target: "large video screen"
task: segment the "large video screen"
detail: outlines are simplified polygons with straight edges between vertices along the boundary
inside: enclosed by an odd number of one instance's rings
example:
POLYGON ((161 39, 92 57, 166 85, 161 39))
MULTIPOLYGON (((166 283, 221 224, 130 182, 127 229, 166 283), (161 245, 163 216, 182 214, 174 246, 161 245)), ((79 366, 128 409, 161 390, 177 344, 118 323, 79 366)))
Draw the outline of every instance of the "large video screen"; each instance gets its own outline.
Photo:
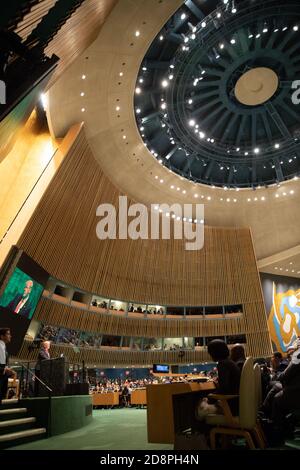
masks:
POLYGON ((153 372, 156 373, 169 373, 169 365, 155 364, 153 366, 153 372))
POLYGON ((43 291, 43 286, 36 281, 26 273, 17 267, 13 272, 3 293, 0 299, 0 307, 4 307, 13 313, 13 314, 20 315, 30 320, 34 313, 39 300, 43 291))
POLYGON ((17 356, 20 349, 29 326, 49 277, 48 273, 31 258, 23 252, 20 254, 17 247, 13 247, 0 272, 0 326, 10 328, 12 336, 12 340, 7 346, 8 351, 11 356, 17 356))

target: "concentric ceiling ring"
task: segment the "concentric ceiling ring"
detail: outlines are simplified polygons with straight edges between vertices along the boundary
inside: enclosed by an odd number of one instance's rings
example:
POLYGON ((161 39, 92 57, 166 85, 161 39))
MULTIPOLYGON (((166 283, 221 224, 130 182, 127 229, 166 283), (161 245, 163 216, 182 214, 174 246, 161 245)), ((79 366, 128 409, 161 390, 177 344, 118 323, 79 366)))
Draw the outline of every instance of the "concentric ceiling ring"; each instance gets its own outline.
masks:
POLYGON ((143 61, 137 81, 135 100, 136 118, 142 137, 152 154, 163 164, 173 171, 193 181, 220 186, 249 187, 272 184, 291 178, 300 173, 300 105, 296 106, 292 100, 292 83, 300 77, 300 5, 297 1, 271 0, 263 2, 246 0, 242 2, 204 2, 202 12, 196 0, 189 0, 167 23, 152 44, 143 61), (217 4, 218 9, 211 11, 217 4))

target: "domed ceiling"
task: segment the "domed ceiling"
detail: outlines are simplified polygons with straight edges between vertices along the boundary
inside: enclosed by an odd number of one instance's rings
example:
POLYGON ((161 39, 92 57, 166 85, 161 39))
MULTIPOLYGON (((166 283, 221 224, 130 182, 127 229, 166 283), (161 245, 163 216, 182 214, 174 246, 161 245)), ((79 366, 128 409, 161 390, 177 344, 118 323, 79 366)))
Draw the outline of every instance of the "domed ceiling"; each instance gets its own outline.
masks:
POLYGON ((214 186, 243 188, 269 185, 291 179, 300 174, 300 107, 292 99, 294 93, 293 82, 300 78, 300 2, 293 0, 270 0, 259 2, 254 0, 234 1, 230 0, 208 1, 187 0, 162 28, 150 46, 141 64, 137 79, 134 102, 137 125, 144 143, 159 162, 174 172, 192 181, 214 186))

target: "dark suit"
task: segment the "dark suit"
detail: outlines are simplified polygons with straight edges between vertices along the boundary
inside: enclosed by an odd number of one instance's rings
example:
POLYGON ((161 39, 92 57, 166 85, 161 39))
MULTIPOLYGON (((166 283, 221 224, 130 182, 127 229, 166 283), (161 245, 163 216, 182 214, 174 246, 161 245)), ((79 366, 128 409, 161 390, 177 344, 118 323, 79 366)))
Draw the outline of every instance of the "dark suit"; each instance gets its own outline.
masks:
MULTIPOLYGON (((30 315, 33 307, 30 301, 30 299, 29 298, 19 311, 18 315, 19 314, 30 319, 30 315)), ((14 299, 8 304, 6 308, 7 308, 14 312, 17 307, 19 303, 23 298, 23 296, 21 295, 16 295, 14 299)))
POLYGON ((9 376, 7 374, 3 374, 5 368, 8 364, 8 354, 6 350, 6 364, 0 364, 0 402, 1 404, 1 400, 6 398, 7 391, 8 387, 8 380, 9 376))
MULTIPOLYGON (((35 373, 36 377, 40 378, 40 365, 42 361, 51 359, 50 358, 50 355, 48 351, 47 351, 43 348, 42 347, 39 351, 38 357, 35 369, 35 373)), ((37 379, 35 382, 35 396, 39 396, 39 392, 41 385, 37 379)))

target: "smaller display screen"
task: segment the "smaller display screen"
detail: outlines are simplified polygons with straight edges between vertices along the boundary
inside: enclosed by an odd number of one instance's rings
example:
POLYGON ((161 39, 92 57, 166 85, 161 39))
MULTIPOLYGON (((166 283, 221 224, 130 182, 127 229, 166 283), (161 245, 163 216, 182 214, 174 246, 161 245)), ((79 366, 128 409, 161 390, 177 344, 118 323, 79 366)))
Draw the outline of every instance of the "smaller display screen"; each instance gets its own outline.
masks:
POLYGON ((156 373, 169 373, 169 365, 155 364, 153 366, 153 372, 156 373))
POLYGON ((43 291, 43 286, 37 282, 30 276, 18 268, 15 268, 0 299, 0 306, 5 308, 14 314, 22 316, 30 320, 34 313, 43 291))

